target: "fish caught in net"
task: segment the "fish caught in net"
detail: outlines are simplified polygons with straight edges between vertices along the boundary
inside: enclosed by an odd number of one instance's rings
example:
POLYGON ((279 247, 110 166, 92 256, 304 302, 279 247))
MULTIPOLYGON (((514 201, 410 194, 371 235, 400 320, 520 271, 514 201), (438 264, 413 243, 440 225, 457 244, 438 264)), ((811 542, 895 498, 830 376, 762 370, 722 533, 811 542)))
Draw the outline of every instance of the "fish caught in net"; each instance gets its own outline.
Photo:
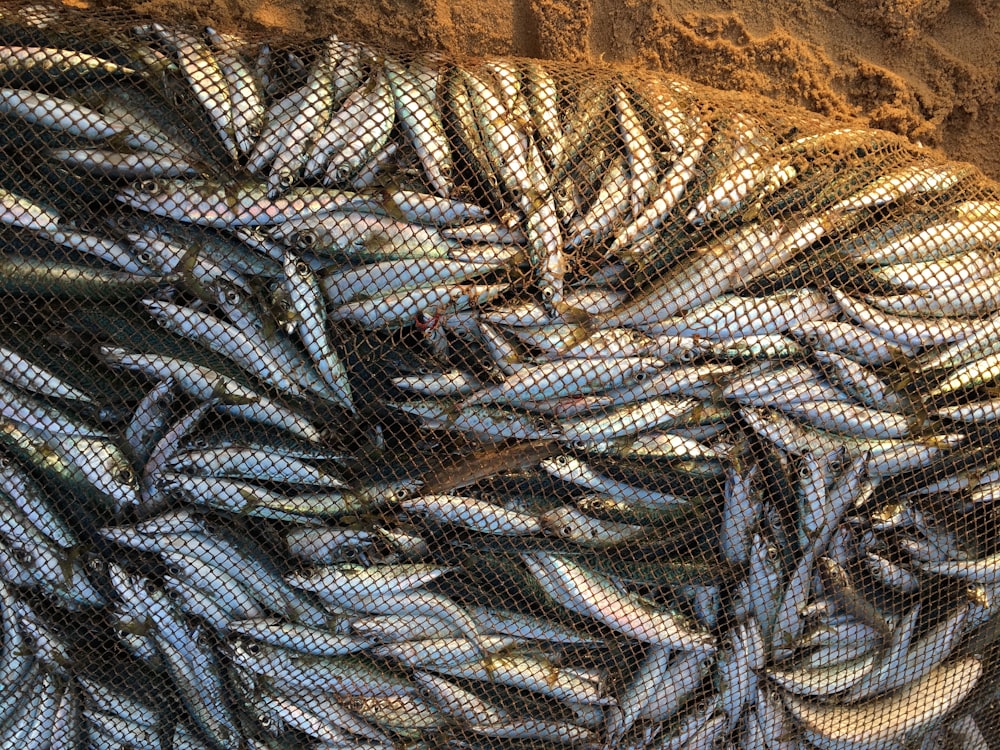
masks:
POLYGON ((1000 633, 1000 189, 977 170, 897 137, 643 71, 512 58, 470 59, 376 49, 339 39, 264 39, 38 4, 2 3, 0 16, 0 550, 0 747, 63 750, 282 750, 294 748, 500 748, 921 750, 996 747, 996 641, 1000 633))

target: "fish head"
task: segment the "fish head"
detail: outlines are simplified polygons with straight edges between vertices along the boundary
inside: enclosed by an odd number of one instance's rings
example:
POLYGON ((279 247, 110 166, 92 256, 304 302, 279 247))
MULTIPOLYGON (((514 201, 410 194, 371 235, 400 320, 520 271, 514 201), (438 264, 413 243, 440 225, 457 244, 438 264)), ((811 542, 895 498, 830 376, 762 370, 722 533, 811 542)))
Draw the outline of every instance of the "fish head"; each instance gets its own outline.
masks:
POLYGON ((119 514, 128 508, 136 507, 139 502, 139 484, 138 477, 130 462, 120 448, 111 441, 100 439, 82 438, 73 442, 81 459, 77 464, 87 482, 102 495, 111 501, 111 507, 115 514, 119 514))

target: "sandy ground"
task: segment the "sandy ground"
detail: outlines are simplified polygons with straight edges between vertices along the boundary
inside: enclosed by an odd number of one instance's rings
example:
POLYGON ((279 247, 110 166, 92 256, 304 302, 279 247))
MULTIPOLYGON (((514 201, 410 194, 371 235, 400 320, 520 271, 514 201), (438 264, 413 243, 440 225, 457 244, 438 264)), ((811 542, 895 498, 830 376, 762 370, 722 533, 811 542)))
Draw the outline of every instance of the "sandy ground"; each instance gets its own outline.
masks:
POLYGON ((344 38, 408 49, 438 48, 465 54, 514 54, 565 60, 602 60, 670 71, 712 86, 751 92, 833 116, 861 118, 867 124, 901 133, 925 145, 941 147, 950 157, 971 162, 1000 180, 1000 140, 995 132, 1000 121, 1000 0, 641 0, 263 0, 64 0, 67 4, 133 8, 161 19, 210 23, 226 30, 272 33, 278 30, 317 36, 335 32, 344 38))

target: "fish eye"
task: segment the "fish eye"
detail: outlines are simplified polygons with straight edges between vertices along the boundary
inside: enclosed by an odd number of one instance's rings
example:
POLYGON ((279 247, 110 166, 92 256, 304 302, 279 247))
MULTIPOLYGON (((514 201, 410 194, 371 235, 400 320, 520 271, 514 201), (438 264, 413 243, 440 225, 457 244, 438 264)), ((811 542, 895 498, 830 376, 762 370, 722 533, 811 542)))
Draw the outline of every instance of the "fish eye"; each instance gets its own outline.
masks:
POLYGON ((144 580, 142 587, 144 592, 149 595, 153 596, 159 593, 158 589, 150 580, 144 580))
POLYGON ((557 532, 559 536, 566 538, 571 538, 573 534, 570 526, 565 525, 559 527, 557 532))
POLYGON ((229 303, 233 305, 240 304, 242 300, 242 296, 235 288, 229 288, 224 293, 224 299, 229 303))
POLYGON ((680 362, 688 362, 692 361, 696 357, 696 353, 694 349, 689 347, 686 347, 681 350, 679 357, 680 362))
POLYGON ((308 275, 311 271, 310 267, 305 261, 300 259, 295 264, 295 268, 297 273, 301 275, 308 275))
POLYGON ((96 573, 102 573, 107 570, 107 566, 104 560, 97 556, 92 556, 85 559, 83 563, 85 570, 96 573))
POLYGON ((298 244, 303 247, 310 248, 314 247, 318 241, 317 235, 311 231, 297 233, 298 244))
POLYGON ((641 371, 636 374, 634 378, 636 382, 642 382, 646 380, 648 376, 645 371, 641 371))
POLYGON ((568 458, 564 455, 560 455, 555 458, 556 465, 564 466, 568 464, 568 458))
POLYGON ((811 332, 804 334, 803 339, 807 345, 815 347, 820 345, 820 337, 818 333, 814 332, 811 332))
POLYGON ((552 300, 555 295, 555 291, 553 287, 546 286, 542 291, 542 296, 544 301, 548 302, 552 300))
POLYGON ((348 179, 351 173, 351 168, 346 164, 335 169, 332 178, 332 182, 343 182, 348 179))
POLYGON ((113 468, 111 474, 112 479, 117 483, 122 484, 131 484, 135 479, 135 474, 132 468, 126 465, 121 465, 113 468))
POLYGON ((147 179, 140 182, 138 187, 140 191, 152 195, 157 195, 160 191, 160 184, 155 180, 147 179))
POLYGON ((6 469, 11 467, 12 463, 11 459, 6 456, 0 456, 0 468, 6 469))
POLYGON ((286 171, 281 174, 278 179, 279 185, 284 188, 290 188, 294 183, 296 178, 294 173, 286 171))
POLYGON ((136 254, 136 260, 140 263, 144 265, 148 265, 152 263, 153 259, 153 254, 148 250, 144 250, 136 254))
POLYGON ((167 569, 168 574, 172 577, 178 578, 182 576, 182 572, 180 568, 176 565, 171 564, 167 569))

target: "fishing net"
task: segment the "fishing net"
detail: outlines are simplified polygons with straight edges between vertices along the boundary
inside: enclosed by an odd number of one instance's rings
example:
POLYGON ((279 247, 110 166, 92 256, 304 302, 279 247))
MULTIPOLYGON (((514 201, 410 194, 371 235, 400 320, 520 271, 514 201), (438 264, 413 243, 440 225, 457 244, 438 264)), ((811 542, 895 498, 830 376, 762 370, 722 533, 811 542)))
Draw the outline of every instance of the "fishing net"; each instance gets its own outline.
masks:
POLYGON ((5 748, 600 748, 937 749, 997 747, 994 699, 997 624, 1000 373, 1000 194, 978 170, 895 137, 646 72, 522 59, 462 59, 372 49, 340 39, 253 39, 59 7, 4 3, 0 17, 0 475, 0 745, 5 748))

